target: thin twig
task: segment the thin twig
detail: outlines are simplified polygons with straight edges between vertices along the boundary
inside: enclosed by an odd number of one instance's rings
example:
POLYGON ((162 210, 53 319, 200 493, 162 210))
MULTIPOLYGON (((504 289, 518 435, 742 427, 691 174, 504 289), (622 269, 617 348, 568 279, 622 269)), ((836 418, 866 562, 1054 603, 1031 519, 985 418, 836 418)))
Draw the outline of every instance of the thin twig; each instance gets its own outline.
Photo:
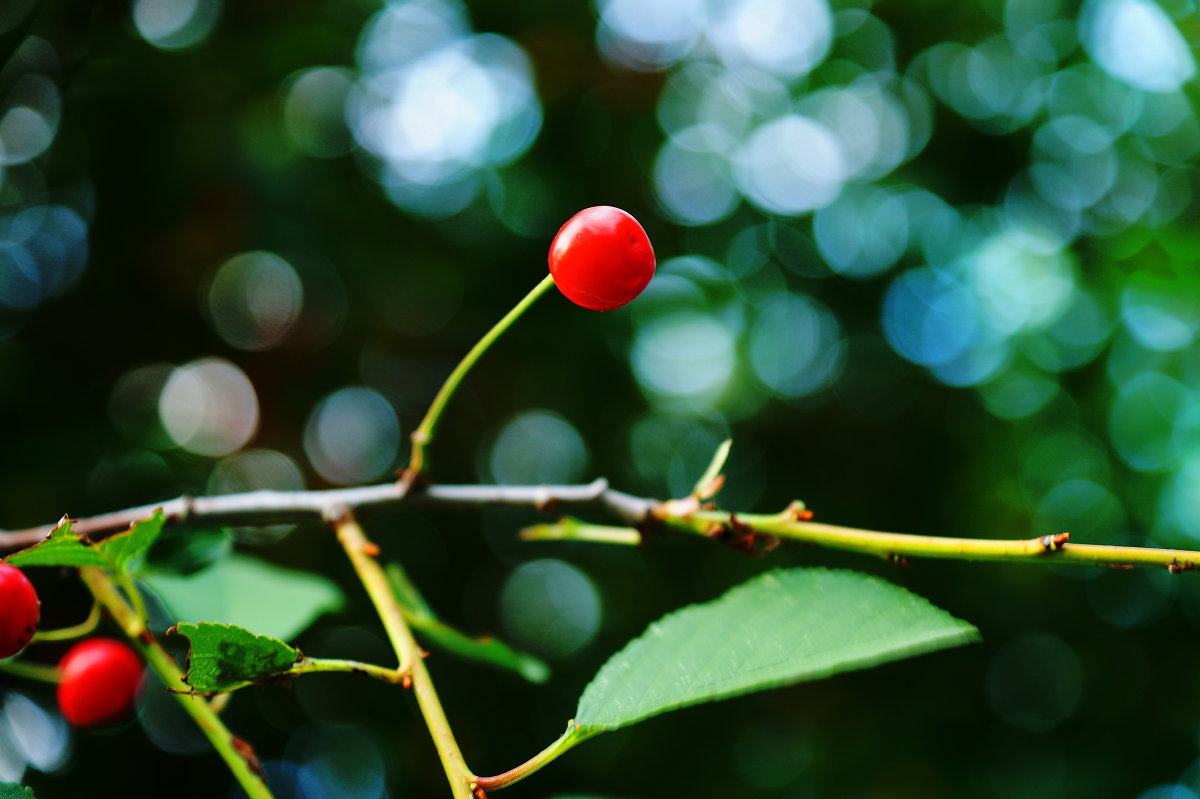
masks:
POLYGON ((350 511, 344 508, 329 511, 328 519, 360 579, 366 588, 391 640, 400 664, 398 671, 407 669, 413 692, 437 750, 455 799, 472 799, 474 778, 461 753, 423 660, 424 655, 403 618, 403 614, 386 575, 375 559, 377 547, 370 542, 350 511))
POLYGON ((727 543, 748 535, 770 537, 811 544, 825 548, 869 554, 893 561, 903 561, 909 558, 949 559, 967 561, 1029 562, 1128 569, 1137 567, 1165 569, 1173 573, 1197 570, 1200 565, 1200 551, 1143 547, 1068 543, 1070 533, 1059 532, 1028 539, 1004 540, 962 538, 882 532, 809 521, 810 514, 794 507, 776 515, 739 514, 717 511, 698 511, 687 516, 663 519, 672 529, 695 533, 727 543))
MULTIPOLYGON (((450 506, 501 506, 545 508, 594 507, 634 525, 645 518, 655 502, 610 489, 606 480, 601 479, 585 485, 521 486, 461 485, 434 485, 409 494, 400 482, 344 489, 301 491, 258 491, 202 497, 182 497, 77 520, 71 529, 80 535, 95 539, 128 529, 132 523, 149 518, 160 507, 168 524, 176 527, 201 524, 239 526, 267 525, 290 521, 323 520, 334 508, 364 509, 393 507, 403 504, 450 506)), ((56 523, 0 533, 0 551, 11 551, 30 546, 44 539, 56 527, 56 523)))

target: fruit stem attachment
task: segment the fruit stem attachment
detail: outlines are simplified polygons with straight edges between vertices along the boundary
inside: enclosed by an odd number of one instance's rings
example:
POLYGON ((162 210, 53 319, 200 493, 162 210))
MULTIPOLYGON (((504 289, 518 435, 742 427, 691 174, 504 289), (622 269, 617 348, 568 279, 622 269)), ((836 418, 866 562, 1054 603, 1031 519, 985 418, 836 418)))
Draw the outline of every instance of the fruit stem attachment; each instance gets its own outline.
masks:
POLYGON ((385 627, 400 664, 396 670, 412 689, 438 753, 455 799, 472 799, 472 775, 462 755, 423 660, 425 654, 419 647, 403 617, 400 603, 386 574, 375 558, 379 548, 370 542, 349 509, 341 506, 327 512, 327 521, 333 527, 342 546, 369 595, 385 627))
MULTIPOLYGON (((105 571, 97 567, 80 568, 80 576, 97 601, 109 614, 143 656, 148 666, 168 688, 183 684, 183 675, 173 657, 159 645, 136 612, 122 596, 115 583, 105 571)), ((250 799, 274 799, 263 781, 261 769, 248 744, 232 735, 206 700, 199 697, 177 694, 175 698, 201 730, 224 761, 250 799)))
POLYGON ((573 720, 568 723, 566 731, 553 743, 525 763, 499 775, 488 777, 475 777, 475 785, 486 792, 500 789, 516 783, 535 772, 578 744, 602 732, 602 730, 585 728, 575 724, 573 720))
POLYGON ((454 369, 436 394, 423 419, 411 436, 412 452, 409 463, 405 471, 405 478, 410 485, 420 476, 426 467, 424 454, 425 448, 432 443, 439 419, 447 404, 465 376, 491 344, 502 334, 543 294, 555 283, 549 274, 540 282, 477 342, 454 369))
POLYGON ((98 626, 101 617, 100 604, 94 602, 87 618, 79 624, 63 628, 48 630, 40 630, 34 635, 33 642, 53 642, 79 639, 89 634, 98 626))

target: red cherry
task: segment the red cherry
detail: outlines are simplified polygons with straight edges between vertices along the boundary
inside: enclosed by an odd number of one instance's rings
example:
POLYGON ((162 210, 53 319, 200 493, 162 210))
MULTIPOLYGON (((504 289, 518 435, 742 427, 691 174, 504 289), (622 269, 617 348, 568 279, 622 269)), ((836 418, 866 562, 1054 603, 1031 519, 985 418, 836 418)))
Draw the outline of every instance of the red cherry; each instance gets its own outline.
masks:
POLYGON ((116 724, 128 716, 132 711, 143 672, 141 661, 132 649, 120 641, 104 638, 94 638, 79 643, 72 647, 61 660, 59 666, 61 679, 57 693, 59 708, 68 722, 77 727, 88 729, 116 724))
POLYGON ((21 570, 8 564, 0 563, 0 658, 12 657, 26 647, 35 633, 40 616, 40 604, 34 587, 21 570))
POLYGON ((583 209, 564 224, 555 237, 549 251, 549 269, 557 286, 569 300, 588 309, 603 311, 619 308, 637 297, 650 281, 655 271, 655 257, 647 234, 634 217, 621 209, 609 206, 598 206, 583 209))

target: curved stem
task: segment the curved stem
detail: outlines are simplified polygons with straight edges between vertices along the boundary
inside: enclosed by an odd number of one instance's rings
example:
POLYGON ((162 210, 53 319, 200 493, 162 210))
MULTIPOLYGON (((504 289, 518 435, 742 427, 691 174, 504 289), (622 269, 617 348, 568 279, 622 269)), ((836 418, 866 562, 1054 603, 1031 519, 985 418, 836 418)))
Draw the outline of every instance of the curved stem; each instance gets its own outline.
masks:
POLYGON ((94 602, 87 618, 80 624, 52 630, 39 630, 34 636, 33 642, 48 642, 72 640, 86 636, 97 627, 101 616, 99 603, 94 602))
POLYGON ((406 479, 411 483, 426 469, 424 451, 432 442, 439 419, 448 402, 467 373, 490 346, 531 305, 555 283, 548 273, 540 282, 477 342, 455 368, 438 391, 420 424, 412 434, 412 453, 406 472, 406 479))
POLYGON ((43 664, 18 661, 12 661, 0 660, 0 672, 23 678, 36 680, 49 683, 57 683, 61 681, 60 671, 54 666, 43 664))
MULTIPOLYGON (((80 568, 80 576, 98 602, 105 608, 143 656, 148 666, 168 688, 182 684, 183 675, 173 657, 158 644, 137 614, 123 597, 110 577, 104 570, 94 567, 80 568)), ((209 703, 203 698, 175 693, 176 699, 205 735, 226 764, 250 799, 274 799, 262 779, 261 769, 248 744, 234 736, 225 726, 209 703)))
POLYGON ((476 786, 486 791, 498 790, 520 781, 546 765, 576 745, 602 732, 602 730, 584 728, 576 725, 573 720, 568 723, 566 731, 553 743, 522 765, 496 776, 475 778, 476 786))
POLYGON ((360 579, 366 588, 391 640, 400 664, 397 671, 410 679, 413 692, 437 750, 455 799, 472 799, 473 777, 462 755, 423 660, 424 655, 403 618, 401 608, 384 571, 375 559, 379 548, 369 541, 349 510, 342 508, 331 513, 329 521, 360 579))
POLYGON ((144 601, 136 585, 131 577, 120 568, 114 567, 112 574, 128 598, 137 617, 144 627, 149 627, 149 618, 144 601))

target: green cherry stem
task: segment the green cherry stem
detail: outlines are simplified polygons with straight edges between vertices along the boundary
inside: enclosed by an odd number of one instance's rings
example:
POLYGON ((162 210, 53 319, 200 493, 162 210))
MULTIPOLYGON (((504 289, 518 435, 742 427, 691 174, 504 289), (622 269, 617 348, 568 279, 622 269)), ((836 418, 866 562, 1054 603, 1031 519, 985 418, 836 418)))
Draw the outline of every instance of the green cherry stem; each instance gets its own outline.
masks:
MULTIPOLYGON (((183 675, 174 659, 154 638, 135 610, 123 596, 112 578, 102 569, 95 567, 80 568, 80 576, 99 604, 103 606, 141 654, 149 667, 168 689, 182 684, 183 675)), ((248 744, 234 736, 224 724, 208 701, 200 697, 183 694, 174 694, 180 705, 192 718, 224 761, 250 799, 274 799, 262 778, 261 772, 248 744)))
POLYGON ((87 618, 79 624, 67 627, 50 630, 40 630, 34 636, 33 642, 49 642, 73 640, 89 635, 98 626, 101 616, 99 603, 93 603, 91 610, 87 618))
POLYGON ((149 626, 149 616, 143 599, 132 577, 120 568, 114 567, 113 575, 116 581, 128 598, 137 617, 145 628, 149 626))
POLYGON ((405 474, 409 484, 425 470, 425 448, 432 443, 439 419, 449 401, 465 376, 491 344, 497 339, 543 294, 555 283, 549 274, 519 302, 476 343, 450 374, 437 393, 423 419, 412 435, 412 454, 405 474))
POLYGON ((50 665, 18 661, 0 660, 0 672, 27 679, 50 683, 57 683, 61 681, 60 671, 55 667, 50 665))
POLYGON ((525 763, 504 773, 490 777, 475 777, 475 785, 487 792, 497 790, 516 783, 540 769, 576 745, 602 732, 602 730, 584 728, 576 725, 573 720, 568 723, 566 731, 552 744, 525 763))

